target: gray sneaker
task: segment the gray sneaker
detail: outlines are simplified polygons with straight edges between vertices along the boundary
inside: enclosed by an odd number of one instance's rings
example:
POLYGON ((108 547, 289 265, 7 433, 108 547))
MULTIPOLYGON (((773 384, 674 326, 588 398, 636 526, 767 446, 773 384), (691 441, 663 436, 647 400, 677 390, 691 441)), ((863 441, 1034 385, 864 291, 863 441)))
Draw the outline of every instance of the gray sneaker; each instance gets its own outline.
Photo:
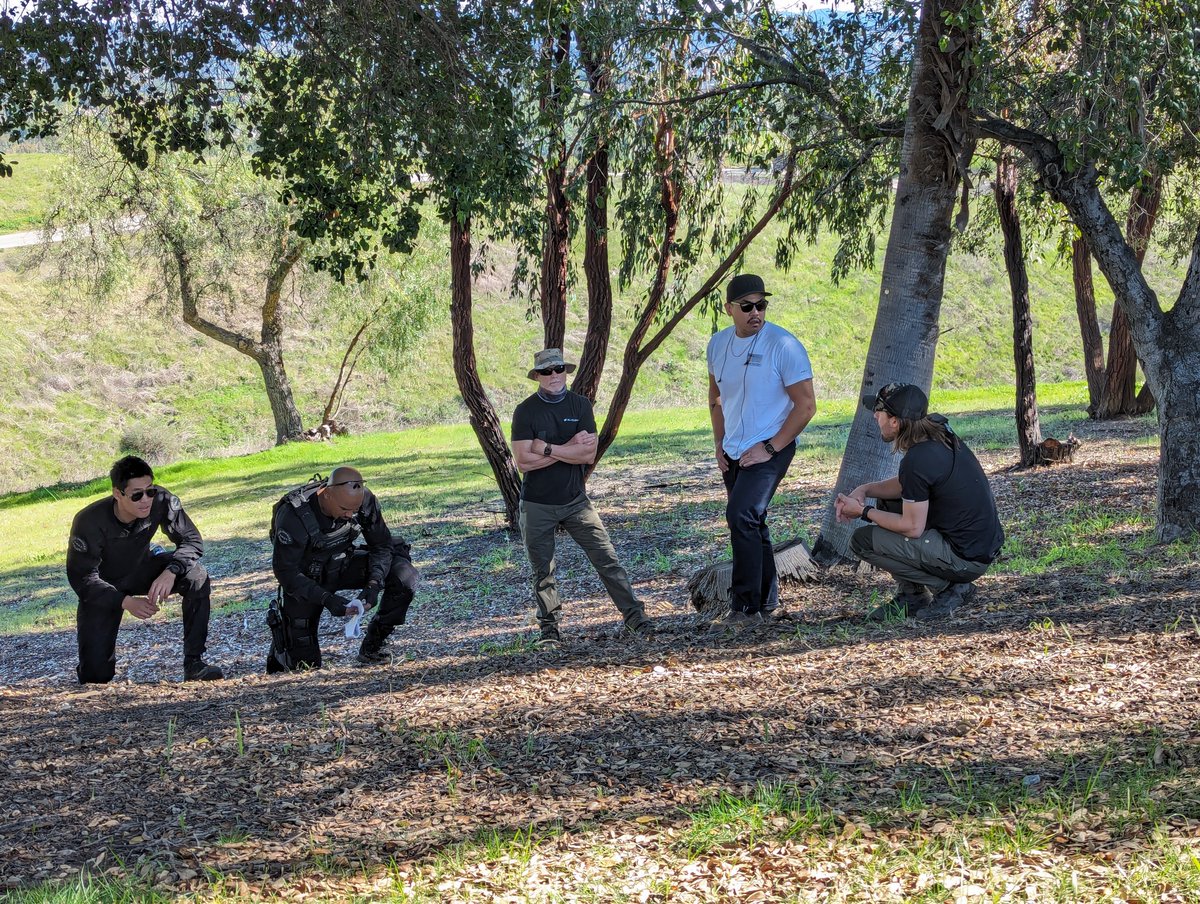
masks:
POLYGON ((561 637, 556 627, 542 628, 541 636, 530 645, 535 650, 555 650, 559 648, 561 644, 561 637))
POLYGON ((965 582, 961 583, 953 583, 944 590, 935 595, 932 603, 916 612, 914 617, 921 621, 930 621, 948 616, 971 599, 976 594, 977 590, 974 583, 965 582))
POLYGON ((624 623, 621 633, 626 636, 634 636, 644 638, 652 637, 656 634, 656 630, 653 621, 643 615, 640 619, 635 619, 629 622, 624 623))

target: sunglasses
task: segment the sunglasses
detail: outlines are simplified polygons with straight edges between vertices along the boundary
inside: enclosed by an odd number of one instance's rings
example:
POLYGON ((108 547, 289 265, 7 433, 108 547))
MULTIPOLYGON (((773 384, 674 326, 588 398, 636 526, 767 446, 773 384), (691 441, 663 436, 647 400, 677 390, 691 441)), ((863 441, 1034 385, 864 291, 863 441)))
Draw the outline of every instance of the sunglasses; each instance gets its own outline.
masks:
POLYGON ((561 364, 555 366, 536 370, 536 373, 541 376, 549 376, 553 374, 562 374, 565 370, 565 365, 561 364))
POLYGON ((127 494, 124 490, 120 490, 121 494, 125 496, 135 503, 141 501, 143 497, 148 497, 152 499, 159 493, 159 487, 151 486, 143 490, 137 490, 127 494))
POLYGON ((365 481, 353 479, 327 485, 330 487, 347 486, 354 491, 362 490, 365 486, 365 481))
POLYGON ((757 302, 742 302, 737 305, 743 313, 750 313, 752 310, 761 312, 765 311, 768 305, 768 301, 764 299, 757 302))

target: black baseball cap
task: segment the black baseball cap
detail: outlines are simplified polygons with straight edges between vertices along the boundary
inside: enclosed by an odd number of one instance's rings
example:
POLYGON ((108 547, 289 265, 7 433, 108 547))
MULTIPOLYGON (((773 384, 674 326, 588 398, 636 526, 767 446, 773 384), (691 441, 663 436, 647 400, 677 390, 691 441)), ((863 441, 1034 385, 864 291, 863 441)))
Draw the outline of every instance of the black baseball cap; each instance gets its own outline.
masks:
POLYGON ((861 401, 863 406, 872 411, 885 411, 895 417, 905 420, 918 420, 927 416, 928 410, 928 398, 920 388, 914 385, 900 382, 893 382, 884 386, 875 394, 863 395, 861 401))
POLYGON ((731 279, 727 285, 726 294, 726 303, 733 303, 751 294, 759 294, 769 297, 772 293, 766 291, 763 279, 759 276, 754 274, 739 274, 731 279))

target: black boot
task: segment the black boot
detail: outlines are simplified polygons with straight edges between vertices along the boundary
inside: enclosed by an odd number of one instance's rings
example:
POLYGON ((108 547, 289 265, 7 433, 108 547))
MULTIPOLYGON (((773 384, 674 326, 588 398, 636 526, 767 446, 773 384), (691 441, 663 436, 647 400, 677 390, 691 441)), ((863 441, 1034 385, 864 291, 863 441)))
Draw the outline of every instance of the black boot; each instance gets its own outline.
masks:
POLYGON ((391 654, 383 649, 385 643, 390 632, 381 625, 377 615, 369 624, 362 641, 358 655, 359 661, 368 664, 391 662, 391 654))
POLYGON ((186 681, 200 681, 219 680, 224 678, 222 670, 218 667, 207 664, 199 656, 194 657, 185 657, 184 664, 184 677, 186 681))

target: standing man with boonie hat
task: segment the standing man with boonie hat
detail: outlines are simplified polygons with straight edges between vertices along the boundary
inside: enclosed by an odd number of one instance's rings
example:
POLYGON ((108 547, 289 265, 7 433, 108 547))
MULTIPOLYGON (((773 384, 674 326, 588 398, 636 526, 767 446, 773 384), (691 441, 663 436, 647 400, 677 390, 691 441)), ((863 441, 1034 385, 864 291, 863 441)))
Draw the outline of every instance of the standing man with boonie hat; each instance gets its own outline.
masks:
POLYGON ((597 450, 596 426, 591 402, 585 397, 567 390, 565 374, 575 370, 575 365, 565 362, 560 348, 548 348, 538 352, 528 376, 538 382, 538 390, 517 406, 512 421, 512 450, 517 467, 524 476, 519 514, 520 528, 533 573, 535 598, 543 648, 557 646, 560 640, 559 623, 560 604, 555 577, 555 530, 561 525, 583 549, 622 616, 626 630, 635 634, 649 634, 653 630, 618 558, 605 527, 587 495, 585 484, 587 468, 595 461, 597 450))
POLYGON ((867 523, 852 534, 851 551, 861 559, 893 575, 900 589, 891 601, 874 609, 867 617, 875 621, 908 616, 927 621, 948 615, 975 594, 974 580, 983 575, 999 553, 1005 539, 990 485, 975 455, 950 428, 944 416, 928 413, 928 399, 916 385, 894 382, 861 399, 863 406, 873 411, 883 441, 892 443, 895 451, 905 453, 897 477, 860 486, 836 498, 835 511, 842 522, 859 519, 867 523), (878 500, 876 505, 867 504, 868 497, 878 500))
POLYGON ((767 517, 770 503, 795 454, 795 440, 816 412, 812 369, 806 349, 790 332, 766 320, 769 293, 760 275, 739 274, 727 284, 725 308, 733 324, 714 335, 708 344, 709 402, 717 465, 727 491, 727 517, 733 554, 730 612, 720 621, 725 627, 742 628, 758 624, 778 603, 778 581, 767 517))

